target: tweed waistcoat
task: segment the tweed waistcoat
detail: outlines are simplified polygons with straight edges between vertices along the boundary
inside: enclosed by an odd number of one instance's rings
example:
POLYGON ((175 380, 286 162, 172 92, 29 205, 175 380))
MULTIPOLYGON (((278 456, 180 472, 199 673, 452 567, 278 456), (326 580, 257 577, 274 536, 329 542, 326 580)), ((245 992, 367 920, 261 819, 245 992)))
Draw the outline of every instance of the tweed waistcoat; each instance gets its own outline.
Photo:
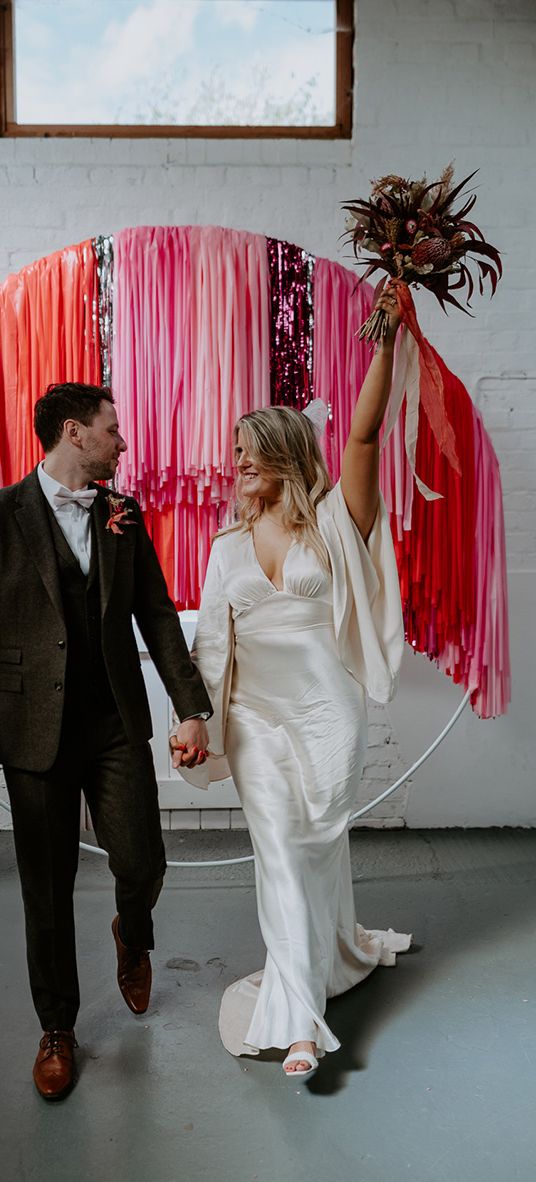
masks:
POLYGON ((59 580, 67 635, 67 659, 65 681, 65 699, 66 709, 72 707, 76 709, 83 703, 85 708, 97 709, 101 712, 115 710, 116 706, 105 665, 102 646, 98 556, 98 550, 95 539, 93 520, 91 525, 92 533, 91 560, 88 576, 83 573, 77 558, 71 549, 50 507, 47 503, 58 567, 59 580))

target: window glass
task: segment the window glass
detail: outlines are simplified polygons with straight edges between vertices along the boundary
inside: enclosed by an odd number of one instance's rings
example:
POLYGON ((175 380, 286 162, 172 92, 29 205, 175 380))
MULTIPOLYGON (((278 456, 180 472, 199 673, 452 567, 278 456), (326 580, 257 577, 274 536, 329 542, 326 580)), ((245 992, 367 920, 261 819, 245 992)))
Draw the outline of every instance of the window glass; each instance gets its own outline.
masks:
POLYGON ((14 7, 15 63, 15 118, 18 124, 113 124, 244 125, 331 125, 335 123, 335 50, 336 0, 16 0, 14 7))

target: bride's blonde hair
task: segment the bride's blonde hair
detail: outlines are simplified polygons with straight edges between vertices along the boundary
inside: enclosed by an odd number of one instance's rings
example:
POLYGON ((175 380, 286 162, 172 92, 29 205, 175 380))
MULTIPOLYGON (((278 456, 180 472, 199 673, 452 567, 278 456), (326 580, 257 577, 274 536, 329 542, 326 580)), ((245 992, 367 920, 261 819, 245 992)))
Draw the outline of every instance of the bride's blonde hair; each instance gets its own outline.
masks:
MULTIPOLYGON (((263 473, 282 483, 282 523, 298 540, 313 549, 323 566, 329 570, 328 552, 317 526, 316 507, 332 487, 330 479, 313 424, 307 415, 285 407, 268 407, 254 411, 241 417, 235 425, 235 446, 240 432, 247 452, 263 473)), ((234 528, 252 529, 264 510, 263 498, 240 498, 237 493, 235 505, 237 521, 234 528)))

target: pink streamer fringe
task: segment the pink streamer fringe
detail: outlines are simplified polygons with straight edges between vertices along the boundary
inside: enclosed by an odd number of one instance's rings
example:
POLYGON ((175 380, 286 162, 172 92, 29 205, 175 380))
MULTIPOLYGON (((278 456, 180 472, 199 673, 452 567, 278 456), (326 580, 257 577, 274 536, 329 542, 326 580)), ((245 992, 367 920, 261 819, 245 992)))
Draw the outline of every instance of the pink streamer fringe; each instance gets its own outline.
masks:
MULTIPOLYGON (((242 414, 270 403, 270 280, 265 236, 213 227, 142 227, 122 231, 114 237, 114 328, 113 387, 128 449, 121 466, 120 488, 139 497, 154 535, 177 604, 196 606, 213 535, 222 522, 233 485, 233 425, 242 414)), ((473 408, 475 486, 473 520, 464 520, 465 537, 474 538, 473 563, 474 609, 440 650, 432 596, 428 619, 420 619, 427 650, 442 670, 471 690, 473 708, 482 718, 505 713, 510 695, 505 539, 500 476, 497 459, 479 413, 473 408)), ((0 442, 0 469, 8 479, 18 479, 28 467, 26 442, 34 439, 24 407, 29 395, 8 342, 14 335, 10 298, 14 290, 28 303, 28 350, 37 340, 47 380, 98 380, 96 354, 91 372, 87 371, 88 350, 82 330, 92 312, 94 296, 88 301, 84 286, 88 244, 68 253, 73 270, 73 314, 59 322, 40 285, 36 294, 33 274, 42 266, 61 288, 66 252, 61 252, 7 280, 2 290, 4 349, 0 404, 5 439, 0 442)), ((371 358, 370 346, 357 340, 357 330, 370 311, 372 291, 343 266, 319 258, 314 266, 314 394, 331 408, 324 448, 333 479, 338 477, 353 407, 371 358)), ((412 529, 416 493, 405 454, 402 423, 399 419, 381 456, 381 484, 399 550, 412 529)), ((45 379, 37 377, 31 398, 42 392, 45 379)), ((473 595, 466 572, 465 599, 473 595)), ((304 339, 300 345, 304 358, 311 344, 304 339)), ((448 536, 441 543, 453 547, 456 539, 448 536)))

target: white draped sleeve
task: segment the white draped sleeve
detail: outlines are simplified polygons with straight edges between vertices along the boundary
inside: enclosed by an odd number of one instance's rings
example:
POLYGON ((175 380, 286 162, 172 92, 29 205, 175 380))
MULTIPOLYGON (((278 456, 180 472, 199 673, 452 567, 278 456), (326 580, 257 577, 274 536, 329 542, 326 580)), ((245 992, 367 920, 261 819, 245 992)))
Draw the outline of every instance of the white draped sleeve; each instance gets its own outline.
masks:
POLYGON ((395 693, 403 650, 404 632, 397 566, 388 516, 381 496, 377 515, 368 542, 364 542, 347 508, 339 481, 319 505, 317 513, 318 526, 328 549, 333 574, 334 622, 339 654, 344 665, 375 702, 387 703, 395 693))
POLYGON ((222 552, 222 539, 216 539, 212 546, 206 573, 191 656, 201 674, 213 707, 214 713, 207 725, 209 736, 209 750, 211 754, 204 764, 193 769, 181 768, 180 773, 187 782, 199 788, 207 788, 210 781, 226 779, 231 774, 225 756, 225 727, 232 674, 233 654, 233 632, 231 610, 223 585, 222 552))

